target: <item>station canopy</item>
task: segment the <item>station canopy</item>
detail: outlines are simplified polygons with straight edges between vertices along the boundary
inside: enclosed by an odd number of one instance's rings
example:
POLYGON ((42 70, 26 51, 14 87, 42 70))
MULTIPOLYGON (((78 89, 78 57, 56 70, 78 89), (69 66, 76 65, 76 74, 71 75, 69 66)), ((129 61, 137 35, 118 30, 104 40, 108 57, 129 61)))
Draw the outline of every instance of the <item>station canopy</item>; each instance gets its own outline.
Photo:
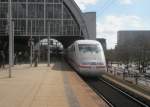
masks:
POLYGON ((77 6, 73 0, 0 0, 0 36, 8 36, 9 21, 8 14, 9 5, 9 1, 11 1, 11 5, 12 9, 11 8, 12 14, 12 23, 14 23, 14 36, 46 36, 50 35, 52 37, 71 36, 85 37, 82 35, 86 35, 85 25, 81 14, 82 14, 80 10, 77 6))

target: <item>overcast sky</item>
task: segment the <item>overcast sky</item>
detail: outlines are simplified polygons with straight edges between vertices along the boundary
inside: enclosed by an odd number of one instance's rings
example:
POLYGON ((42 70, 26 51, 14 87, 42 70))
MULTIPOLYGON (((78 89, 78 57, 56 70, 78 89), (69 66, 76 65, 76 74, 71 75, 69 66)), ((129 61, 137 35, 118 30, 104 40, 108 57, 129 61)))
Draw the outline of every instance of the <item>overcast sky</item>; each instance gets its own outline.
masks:
POLYGON ((114 48, 116 43, 117 43, 117 31, 122 30, 150 30, 150 0, 75 0, 75 1, 83 12, 94 11, 96 11, 97 15, 97 38, 106 38, 107 40, 107 46, 110 50, 110 48, 114 48))

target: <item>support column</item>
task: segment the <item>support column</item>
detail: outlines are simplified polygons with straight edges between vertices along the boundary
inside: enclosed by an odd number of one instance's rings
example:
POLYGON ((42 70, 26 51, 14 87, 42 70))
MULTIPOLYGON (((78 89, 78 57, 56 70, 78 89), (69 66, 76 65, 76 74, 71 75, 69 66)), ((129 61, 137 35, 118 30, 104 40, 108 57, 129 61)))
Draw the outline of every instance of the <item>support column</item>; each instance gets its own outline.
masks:
POLYGON ((48 28, 49 33, 48 36, 48 42, 47 40, 48 44, 48 55, 47 53, 48 61, 48 68, 50 65, 50 28, 51 30, 50 25, 49 23, 48 28))
POLYGON ((15 59, 14 52, 14 22, 12 22, 12 66, 14 66, 14 57, 15 59))
POLYGON ((38 57, 38 62, 40 62, 40 56, 41 52, 39 51, 41 51, 40 46, 41 48, 40 37, 39 35, 39 40, 38 49, 38 53, 39 59, 38 57))
POLYGON ((44 36, 46 36, 46 0, 44 0, 44 36))
POLYGON ((12 69, 11 69, 13 61, 13 56, 12 52, 13 54, 12 50, 13 52, 12 45, 13 47, 13 42, 12 29, 12 5, 11 0, 9 0, 8 10, 9 16, 8 14, 9 26, 9 78, 11 78, 12 74, 11 73, 12 69))
POLYGON ((28 0, 26 0, 26 36, 29 36, 28 31, 28 0))
POLYGON ((61 36, 63 36, 63 32, 64 28, 63 30, 64 23, 64 19, 63 12, 64 14, 64 9, 63 5, 64 1, 62 0, 62 7, 61 11, 62 9, 62 14, 61 18, 62 22, 61 21, 62 25, 61 32, 61 36))
POLYGON ((33 44, 32 31, 32 19, 31 21, 31 31, 30 44, 30 64, 31 68, 32 66, 33 61, 32 63, 33 56, 33 44))

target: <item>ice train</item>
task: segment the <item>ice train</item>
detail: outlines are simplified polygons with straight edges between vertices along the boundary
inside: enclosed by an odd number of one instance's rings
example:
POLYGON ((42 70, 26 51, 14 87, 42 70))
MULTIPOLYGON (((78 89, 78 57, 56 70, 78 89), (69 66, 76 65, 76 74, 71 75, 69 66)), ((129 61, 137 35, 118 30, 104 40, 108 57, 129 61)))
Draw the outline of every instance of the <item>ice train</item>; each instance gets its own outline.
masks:
POLYGON ((102 74, 106 71, 106 64, 105 57, 103 49, 101 45, 98 41, 94 40, 78 40, 76 41, 71 45, 67 48, 66 53, 67 59, 68 61, 74 69, 78 72, 83 75, 90 76, 98 76, 102 74))

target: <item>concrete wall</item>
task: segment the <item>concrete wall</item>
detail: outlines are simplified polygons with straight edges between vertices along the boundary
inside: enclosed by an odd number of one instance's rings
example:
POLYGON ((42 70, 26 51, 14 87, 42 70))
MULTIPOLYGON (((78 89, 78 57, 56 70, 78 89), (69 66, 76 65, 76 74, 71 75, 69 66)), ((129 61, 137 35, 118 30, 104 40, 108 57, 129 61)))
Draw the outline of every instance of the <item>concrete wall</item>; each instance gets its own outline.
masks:
POLYGON ((87 28, 89 36, 90 37, 86 39, 90 39, 95 40, 96 38, 96 12, 86 12, 88 13, 83 13, 84 18, 87 28))

